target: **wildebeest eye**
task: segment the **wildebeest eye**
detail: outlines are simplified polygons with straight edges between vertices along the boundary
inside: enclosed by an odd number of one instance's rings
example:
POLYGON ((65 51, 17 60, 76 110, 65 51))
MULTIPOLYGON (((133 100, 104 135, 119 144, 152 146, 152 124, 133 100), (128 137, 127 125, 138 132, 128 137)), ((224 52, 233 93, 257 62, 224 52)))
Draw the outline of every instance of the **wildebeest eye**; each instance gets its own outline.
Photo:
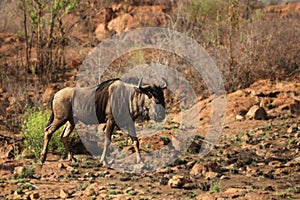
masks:
POLYGON ((146 96, 147 95, 150 100, 153 96, 151 93, 152 92, 146 92, 146 96))

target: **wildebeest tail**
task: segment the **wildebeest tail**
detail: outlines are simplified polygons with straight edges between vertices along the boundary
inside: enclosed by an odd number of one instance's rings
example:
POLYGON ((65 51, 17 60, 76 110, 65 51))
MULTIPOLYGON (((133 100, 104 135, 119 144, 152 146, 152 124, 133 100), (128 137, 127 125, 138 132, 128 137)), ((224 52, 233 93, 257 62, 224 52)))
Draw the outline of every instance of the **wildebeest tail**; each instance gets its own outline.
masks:
POLYGON ((53 105, 53 101, 54 97, 52 97, 51 100, 51 115, 47 124, 46 128, 47 130, 49 126, 50 126, 54 119, 53 105))

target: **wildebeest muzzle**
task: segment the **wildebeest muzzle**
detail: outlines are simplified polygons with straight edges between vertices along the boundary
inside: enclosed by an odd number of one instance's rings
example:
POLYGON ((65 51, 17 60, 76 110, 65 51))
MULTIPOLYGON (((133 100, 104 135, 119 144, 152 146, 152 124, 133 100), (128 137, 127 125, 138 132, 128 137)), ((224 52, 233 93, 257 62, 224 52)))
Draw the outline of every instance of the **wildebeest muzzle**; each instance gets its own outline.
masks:
POLYGON ((152 105, 149 111, 149 115, 151 119, 157 122, 162 122, 164 120, 165 116, 166 112, 165 114, 165 109, 163 105, 159 104, 156 104, 152 105))

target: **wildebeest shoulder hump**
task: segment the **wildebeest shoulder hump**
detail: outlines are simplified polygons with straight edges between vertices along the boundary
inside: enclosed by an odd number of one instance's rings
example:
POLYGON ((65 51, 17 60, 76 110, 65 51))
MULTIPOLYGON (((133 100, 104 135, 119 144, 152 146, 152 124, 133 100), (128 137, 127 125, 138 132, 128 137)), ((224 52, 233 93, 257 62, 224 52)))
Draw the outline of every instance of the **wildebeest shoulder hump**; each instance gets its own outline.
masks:
POLYGON ((105 81, 98 85, 97 90, 96 88, 95 99, 96 112, 97 118, 99 123, 104 123, 106 119, 106 114, 107 116, 106 110, 108 105, 109 97, 110 97, 109 90, 110 85, 119 80, 119 79, 115 78, 117 79, 112 79, 105 81))
POLYGON ((104 88, 109 85, 115 81, 120 80, 119 78, 114 78, 116 79, 110 79, 103 82, 98 85, 96 91, 99 90, 103 89, 104 88))

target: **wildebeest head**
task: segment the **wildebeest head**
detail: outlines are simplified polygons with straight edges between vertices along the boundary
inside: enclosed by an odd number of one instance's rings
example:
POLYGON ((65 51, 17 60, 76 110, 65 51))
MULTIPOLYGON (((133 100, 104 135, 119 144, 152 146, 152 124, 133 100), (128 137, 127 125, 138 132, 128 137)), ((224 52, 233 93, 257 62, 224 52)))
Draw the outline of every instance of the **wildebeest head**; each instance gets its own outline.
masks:
POLYGON ((147 116, 147 117, 154 120, 154 121, 159 122, 163 121, 165 117, 165 102, 163 90, 167 87, 167 85, 165 79, 163 84, 161 85, 149 84, 143 85, 142 82, 142 77, 139 81, 137 88, 137 92, 144 94, 144 114, 149 116, 147 116))

